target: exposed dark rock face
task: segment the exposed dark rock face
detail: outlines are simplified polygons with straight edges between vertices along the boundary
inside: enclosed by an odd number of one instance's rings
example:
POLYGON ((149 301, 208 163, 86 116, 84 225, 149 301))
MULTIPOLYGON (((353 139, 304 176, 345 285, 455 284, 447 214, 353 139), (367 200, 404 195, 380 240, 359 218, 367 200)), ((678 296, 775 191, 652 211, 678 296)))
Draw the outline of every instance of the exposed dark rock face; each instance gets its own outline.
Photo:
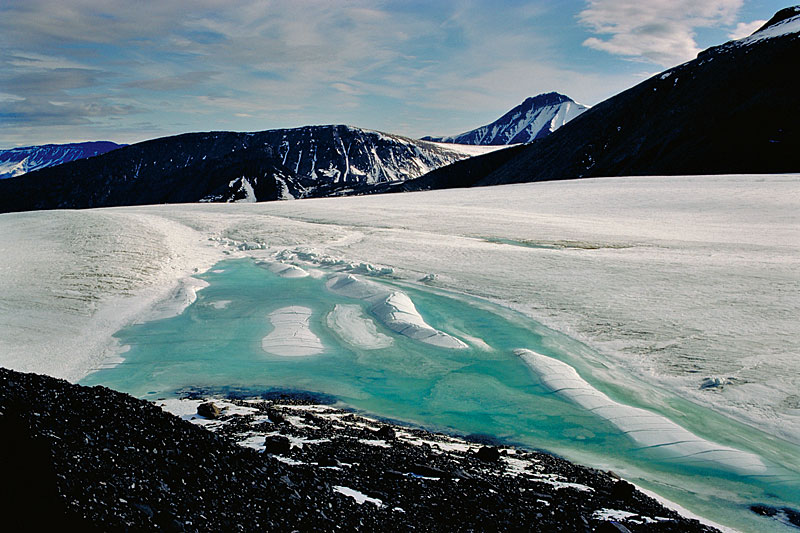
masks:
MULTIPOLYGON (((432 172, 418 179, 394 187, 378 186, 376 192, 434 189, 591 177, 613 176, 800 172, 800 93, 797 89, 797 65, 800 60, 800 33, 789 34, 755 41, 735 41, 701 52, 696 59, 663 72, 591 108, 550 135, 514 151, 506 150, 469 159, 432 172)), ((800 14, 796 8, 787 8, 753 36, 787 23, 800 14)))
POLYGON ((331 188, 346 190, 350 187, 410 179, 469 156, 454 148, 383 133, 340 125, 263 131, 255 133, 218 132, 187 134, 148 141, 122 148, 98 157, 76 161, 0 181, 0 212, 24 211, 37 209, 82 208, 166 203, 260 201, 322 196, 331 188))
POLYGON ((15 530, 63 529, 89 531, 140 531, 389 530, 506 530, 589 531, 610 522, 595 512, 606 507, 636 513, 624 523, 632 531, 710 531, 707 527, 685 519, 637 491, 626 491, 622 501, 616 488, 621 482, 605 473, 579 466, 546 454, 507 449, 503 452, 528 468, 512 475, 509 461, 486 464, 469 451, 444 452, 450 446, 470 443, 414 429, 395 427, 396 441, 375 441, 375 422, 331 407, 310 406, 303 400, 236 402, 250 410, 250 414, 225 415, 203 424, 213 424, 216 434, 161 411, 156 405, 101 387, 86 388, 52 378, 0 369, 0 451, 6 459, 0 517, 15 530), (234 444, 255 433, 281 437, 283 456, 234 444), (274 424, 265 415, 269 409, 303 422, 274 424), (649 524, 641 517, 664 517, 649 524), (290 437, 301 444, 287 448, 290 437))

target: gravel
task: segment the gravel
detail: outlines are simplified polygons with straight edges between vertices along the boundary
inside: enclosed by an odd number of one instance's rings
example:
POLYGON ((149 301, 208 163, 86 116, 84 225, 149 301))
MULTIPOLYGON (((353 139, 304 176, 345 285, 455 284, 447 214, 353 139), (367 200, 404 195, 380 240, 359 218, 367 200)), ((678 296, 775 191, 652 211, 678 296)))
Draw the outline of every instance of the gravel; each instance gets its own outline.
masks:
POLYGON ((362 416, 304 395, 253 399, 204 397, 202 411, 215 418, 194 415, 174 416, 153 403, 102 387, 82 387, 55 378, 0 369, 0 453, 5 460, 0 513, 9 531, 72 527, 88 531, 263 531, 268 530, 495 531, 716 531, 666 508, 611 473, 580 466, 548 454, 428 432, 362 416))

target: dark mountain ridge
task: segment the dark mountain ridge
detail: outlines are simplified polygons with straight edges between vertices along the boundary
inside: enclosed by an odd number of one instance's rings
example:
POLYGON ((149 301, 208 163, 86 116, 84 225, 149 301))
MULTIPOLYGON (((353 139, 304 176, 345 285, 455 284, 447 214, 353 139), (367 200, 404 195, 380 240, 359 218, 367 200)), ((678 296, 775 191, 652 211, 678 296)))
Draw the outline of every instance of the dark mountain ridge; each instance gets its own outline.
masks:
POLYGON ((223 132, 191 133, 147 141, 118 149, 98 157, 76 161, 0 181, 0 212, 63 208, 81 208, 207 201, 258 201, 319 196, 330 186, 342 188, 415 178, 439 167, 470 156, 469 152, 452 147, 342 125, 332 126, 316 126, 251 133, 223 132))
POLYGON ((797 89, 797 66, 800 60, 800 6, 780 11, 768 24, 750 37, 704 50, 696 59, 663 72, 593 107, 547 137, 515 150, 489 154, 453 164, 396 187, 377 187, 375 191, 434 189, 590 177, 615 176, 750 173, 780 173, 800 171, 800 93, 797 89))

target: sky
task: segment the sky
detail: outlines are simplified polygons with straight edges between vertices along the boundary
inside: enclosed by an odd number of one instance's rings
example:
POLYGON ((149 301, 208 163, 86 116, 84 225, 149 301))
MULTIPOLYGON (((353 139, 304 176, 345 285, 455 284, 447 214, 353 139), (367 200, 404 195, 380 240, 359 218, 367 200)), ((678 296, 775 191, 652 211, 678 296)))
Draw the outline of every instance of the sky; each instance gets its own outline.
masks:
POLYGON ((0 5, 0 148, 39 144, 102 140, 130 143, 184 132, 219 130, 252 131, 316 124, 346 124, 410 136, 456 134, 491 122, 529 96, 554 90, 591 106, 663 70, 694 58, 699 50, 750 34, 787 3, 770 0, 485 0, 478 1, 248 0, 139 1, 131 0, 1 0, 0 5))

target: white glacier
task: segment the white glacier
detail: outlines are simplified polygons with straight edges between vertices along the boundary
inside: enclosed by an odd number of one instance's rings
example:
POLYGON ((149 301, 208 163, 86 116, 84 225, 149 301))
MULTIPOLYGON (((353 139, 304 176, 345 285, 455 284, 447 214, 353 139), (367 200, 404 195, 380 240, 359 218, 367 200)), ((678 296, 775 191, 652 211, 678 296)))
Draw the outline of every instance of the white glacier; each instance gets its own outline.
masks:
POLYGON ((315 250, 316 258, 334 258, 327 269, 368 263, 392 269, 392 276, 411 284, 434 271, 436 287, 471 294, 507 305, 588 344, 600 355, 578 354, 603 367, 595 379, 624 383, 647 404, 652 386, 666 390, 793 442, 800 443, 800 382, 796 360, 800 307, 800 177, 794 175, 607 178, 378 196, 251 204, 156 206, 92 210, 0 214, 0 364, 21 370, 42 372, 77 380, 117 350, 110 335, 128 323, 145 318, 155 303, 172 295, 181 279, 206 270, 223 257, 252 256, 261 260, 300 247, 315 250), (706 379, 719 377, 725 387, 702 387, 706 379), (256 250, 239 249, 244 242, 262 243, 256 250))

